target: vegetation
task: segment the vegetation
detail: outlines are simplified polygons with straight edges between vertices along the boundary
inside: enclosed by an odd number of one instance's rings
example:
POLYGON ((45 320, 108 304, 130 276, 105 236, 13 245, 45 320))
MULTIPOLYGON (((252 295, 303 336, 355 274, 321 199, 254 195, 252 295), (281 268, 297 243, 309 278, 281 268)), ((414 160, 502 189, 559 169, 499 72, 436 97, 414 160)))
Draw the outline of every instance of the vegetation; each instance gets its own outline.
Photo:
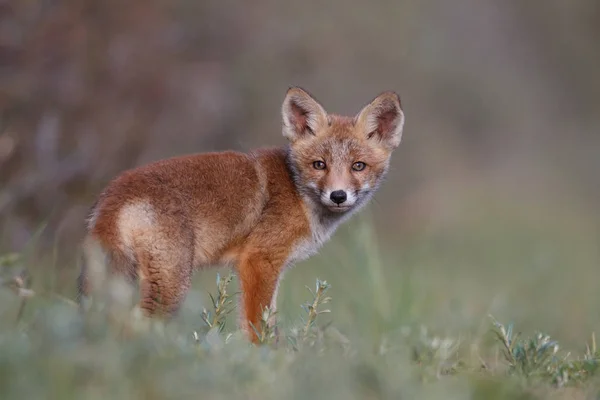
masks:
MULTIPOLYGON (((105 309, 93 307, 84 316, 70 298, 36 284, 26 267, 28 262, 25 254, 7 254, 0 258, 2 276, 0 294, 0 395, 1 399, 44 398, 151 398, 233 398, 256 399, 283 398, 412 398, 455 399, 470 398, 493 399, 597 398, 600 355, 594 332, 589 332, 587 343, 575 344, 572 351, 563 350, 558 341, 543 332, 520 333, 513 323, 505 324, 484 313, 465 321, 457 311, 449 317, 450 324, 436 323, 426 305, 426 297, 415 293, 423 283, 410 278, 406 272, 424 260, 416 260, 405 268, 403 277, 412 283, 398 286, 383 279, 381 267, 385 262, 371 228, 363 217, 333 243, 333 249, 318 257, 321 261, 334 260, 335 247, 344 245, 355 250, 347 252, 357 266, 337 276, 328 267, 304 265, 309 271, 286 279, 280 303, 283 310, 277 314, 277 327, 267 324, 273 314, 266 308, 260 326, 260 346, 250 345, 236 328, 236 280, 231 271, 215 270, 216 289, 205 282, 212 272, 203 271, 180 317, 167 324, 142 325, 132 312, 116 323, 105 309), (333 283, 317 279, 313 285, 302 288, 304 277, 319 271, 334 276, 333 283), (302 306, 289 302, 304 298, 302 306), (344 289, 336 291, 336 282, 344 289), (360 289, 350 289, 355 283, 360 289)), ((525 295, 519 299, 527 308, 525 295)))

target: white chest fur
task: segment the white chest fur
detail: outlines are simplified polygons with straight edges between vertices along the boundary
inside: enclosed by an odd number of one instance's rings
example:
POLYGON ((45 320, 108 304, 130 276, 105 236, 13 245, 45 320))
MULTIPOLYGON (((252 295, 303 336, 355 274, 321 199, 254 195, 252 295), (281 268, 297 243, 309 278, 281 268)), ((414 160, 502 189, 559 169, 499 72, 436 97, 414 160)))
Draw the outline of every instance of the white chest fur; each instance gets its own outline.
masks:
POLYGON ((324 243, 328 241, 339 225, 342 221, 340 220, 323 223, 317 218, 310 218, 311 236, 299 240, 294 246, 287 261, 288 265, 304 260, 317 253, 318 250, 322 247, 324 243))

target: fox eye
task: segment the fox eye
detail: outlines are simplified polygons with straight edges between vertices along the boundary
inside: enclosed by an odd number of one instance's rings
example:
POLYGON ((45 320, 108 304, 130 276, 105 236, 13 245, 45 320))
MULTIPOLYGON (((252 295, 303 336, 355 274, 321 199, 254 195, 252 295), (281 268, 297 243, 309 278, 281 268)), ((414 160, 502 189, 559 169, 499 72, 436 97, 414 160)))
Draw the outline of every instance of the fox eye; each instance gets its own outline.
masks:
POLYGON ((325 162, 321 161, 314 161, 313 163, 313 167, 318 170, 323 170, 327 167, 326 166, 325 162))
POLYGON ((366 166, 367 165, 363 162, 356 162, 352 165, 352 169, 355 171, 363 171, 366 166))

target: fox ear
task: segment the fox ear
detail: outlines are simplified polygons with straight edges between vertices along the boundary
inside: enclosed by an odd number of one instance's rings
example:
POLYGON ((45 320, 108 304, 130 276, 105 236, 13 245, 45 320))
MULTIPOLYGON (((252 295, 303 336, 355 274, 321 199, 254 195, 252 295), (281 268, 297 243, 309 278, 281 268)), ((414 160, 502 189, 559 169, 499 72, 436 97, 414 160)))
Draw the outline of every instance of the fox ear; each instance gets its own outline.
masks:
POLYGON ((395 149, 400 144, 405 117, 401 107, 401 102, 399 96, 394 92, 388 91, 381 94, 373 100, 360 111, 355 118, 355 125, 365 132, 368 138, 379 141, 391 149, 395 149))
POLYGON ((292 87, 287 91, 286 96, 282 105, 283 129, 283 135, 292 142, 306 135, 316 135, 319 128, 326 125, 328 120, 327 114, 323 107, 309 94, 304 90, 298 87, 292 87))

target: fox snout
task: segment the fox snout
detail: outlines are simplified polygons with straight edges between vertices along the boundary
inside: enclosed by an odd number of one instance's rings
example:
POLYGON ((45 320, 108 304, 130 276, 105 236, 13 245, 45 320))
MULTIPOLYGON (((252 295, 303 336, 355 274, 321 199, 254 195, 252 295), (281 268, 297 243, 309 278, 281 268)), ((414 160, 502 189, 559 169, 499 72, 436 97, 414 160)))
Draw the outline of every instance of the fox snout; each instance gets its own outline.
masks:
POLYGON ((330 199, 335 203, 339 205, 343 203, 347 200, 347 195, 345 191, 343 190, 336 190, 330 193, 330 199))
POLYGON ((333 190, 324 190, 321 194, 320 199, 322 204, 332 211, 337 212, 341 212, 346 211, 356 205, 358 198, 355 191, 347 189, 335 189, 333 190))

